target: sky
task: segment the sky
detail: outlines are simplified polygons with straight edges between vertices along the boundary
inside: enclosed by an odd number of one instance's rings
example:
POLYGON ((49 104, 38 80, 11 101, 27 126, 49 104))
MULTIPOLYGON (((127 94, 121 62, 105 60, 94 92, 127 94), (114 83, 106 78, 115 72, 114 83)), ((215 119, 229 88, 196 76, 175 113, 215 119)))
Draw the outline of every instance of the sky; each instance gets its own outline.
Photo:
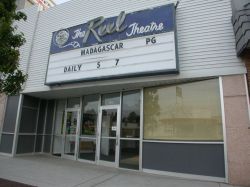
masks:
POLYGON ((55 0, 53 1, 57 4, 60 4, 71 0, 55 0))

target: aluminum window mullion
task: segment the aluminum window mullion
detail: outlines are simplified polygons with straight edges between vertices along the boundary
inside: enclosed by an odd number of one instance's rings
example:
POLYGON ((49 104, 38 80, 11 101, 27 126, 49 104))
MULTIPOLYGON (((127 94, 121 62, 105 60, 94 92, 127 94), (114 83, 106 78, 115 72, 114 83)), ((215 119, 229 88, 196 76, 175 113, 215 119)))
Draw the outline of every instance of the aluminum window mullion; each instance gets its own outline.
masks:
POLYGON ((99 138, 103 139, 101 138, 106 139, 116 139, 116 137, 105 137, 107 136, 103 137, 102 136, 99 138))
POLYGON ((120 138, 120 140, 132 140, 130 141, 134 140, 138 140, 139 142, 140 138, 120 138))
POLYGON ((100 93, 99 95, 98 110, 97 120, 96 135, 96 151, 95 162, 98 163, 100 150, 100 144, 101 128, 101 122, 102 118, 101 120, 102 116, 101 118, 102 113, 101 108, 102 95, 100 93))
POLYGON ((76 148, 76 154, 75 156, 77 160, 79 156, 80 147, 79 149, 80 145, 80 141, 81 125, 83 123, 81 123, 83 119, 83 114, 82 116, 83 110, 83 99, 84 99, 82 95, 80 98, 80 103, 79 114, 80 116, 78 117, 79 121, 77 125, 76 134, 76 144, 75 142, 76 146, 75 144, 76 148))
POLYGON ((47 119, 48 105, 48 100, 46 100, 46 107, 44 119, 44 124, 42 138, 42 147, 41 152, 44 152, 44 147, 45 139, 45 135, 46 127, 47 119))
POLYGON ((15 125, 15 131, 13 141, 12 154, 11 152, 12 156, 15 156, 17 151, 18 138, 20 125, 21 118, 22 108, 23 101, 24 95, 22 94, 20 94, 19 99, 18 107, 17 111, 17 115, 15 125))
POLYGON ((222 121, 223 136, 224 150, 224 154, 225 170, 225 179, 227 183, 229 181, 228 176, 228 161, 227 150, 227 146, 226 129, 225 115, 224 102, 224 97, 223 86, 222 77, 219 77, 220 96, 221 107, 222 121))
POLYGON ((19 133, 19 135, 27 135, 25 136, 32 135, 36 135, 36 133, 19 133))
POLYGON ((3 95, 2 96, 1 98, 3 103, 4 103, 3 106, 2 117, 3 115, 2 121, 2 125, 0 127, 0 144, 1 142, 1 137, 3 130, 2 132, 4 125, 5 115, 7 107, 7 105, 8 97, 3 95))
POLYGON ((158 143, 166 143, 181 144, 224 144, 224 142, 219 142, 203 141, 168 141, 152 140, 143 140, 143 142, 158 143))
POLYGON ((0 134, 13 135, 16 133, 6 132, 0 132, 0 134))
POLYGON ((34 154, 36 152, 35 149, 36 151, 36 147, 37 133, 38 123, 39 121, 40 111, 41 99, 39 99, 39 102, 37 112, 37 117, 35 131, 35 135, 34 146, 33 150, 34 154))
POLYGON ((53 137, 55 127, 55 123, 56 119, 55 121, 56 117, 56 108, 57 104, 55 99, 54 102, 54 107, 53 118, 51 134, 50 137, 51 135, 51 142, 50 149, 50 153, 53 154, 53 149, 54 135, 53 137))
MULTIPOLYGON (((38 108, 27 106, 21 106, 24 108, 34 110, 39 110, 39 106, 38 104, 38 108)), ((39 102, 40 104, 40 101, 39 102)))
POLYGON ((140 139, 139 143, 140 147, 139 148, 139 169, 141 172, 143 168, 142 167, 142 158, 143 154, 142 156, 143 148, 143 118, 144 120, 143 115, 144 113, 143 108, 144 94, 143 96, 144 91, 143 93, 143 87, 141 90, 141 93, 140 97, 141 95, 140 99, 141 97, 140 104, 140 137, 139 141, 140 139))
POLYGON ((95 140, 97 138, 85 137, 79 137, 79 139, 84 139, 82 140, 87 139, 95 140))

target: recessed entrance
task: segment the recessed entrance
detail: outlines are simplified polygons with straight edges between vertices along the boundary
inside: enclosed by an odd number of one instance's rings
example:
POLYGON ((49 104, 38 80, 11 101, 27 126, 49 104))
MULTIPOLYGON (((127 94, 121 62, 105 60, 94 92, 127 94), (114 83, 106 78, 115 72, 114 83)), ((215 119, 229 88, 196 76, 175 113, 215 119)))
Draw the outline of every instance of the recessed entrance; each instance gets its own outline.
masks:
POLYGON ((134 91, 121 92, 99 95, 88 95, 81 98, 75 98, 67 99, 67 101, 59 101, 57 106, 54 135, 53 154, 67 158, 86 162, 90 162, 113 167, 119 167, 139 170, 139 164, 140 156, 139 152, 140 148, 140 101, 141 93, 138 89, 134 91))

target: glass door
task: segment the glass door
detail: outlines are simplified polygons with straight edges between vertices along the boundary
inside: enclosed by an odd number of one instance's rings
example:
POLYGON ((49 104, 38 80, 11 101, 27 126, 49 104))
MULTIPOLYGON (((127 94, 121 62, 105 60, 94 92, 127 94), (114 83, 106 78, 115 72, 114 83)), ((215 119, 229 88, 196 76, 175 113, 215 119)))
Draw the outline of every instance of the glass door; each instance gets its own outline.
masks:
POLYGON ((96 162, 96 141, 98 116, 99 100, 99 95, 88 95, 83 97, 82 108, 82 114, 81 112, 82 119, 80 124, 79 133, 78 158, 78 160, 86 162, 96 162))
POLYGON ((119 124, 120 118, 120 106, 115 105, 111 105, 109 106, 104 106, 100 107, 100 116, 99 135, 98 156, 98 163, 104 165, 118 167, 119 155, 119 146, 120 126, 120 122, 119 124))
POLYGON ((67 110, 65 111, 64 136, 64 145, 63 152, 62 156, 66 158, 74 159, 75 161, 76 157, 76 143, 77 129, 79 121, 79 110, 77 109, 73 109, 71 110, 67 110))

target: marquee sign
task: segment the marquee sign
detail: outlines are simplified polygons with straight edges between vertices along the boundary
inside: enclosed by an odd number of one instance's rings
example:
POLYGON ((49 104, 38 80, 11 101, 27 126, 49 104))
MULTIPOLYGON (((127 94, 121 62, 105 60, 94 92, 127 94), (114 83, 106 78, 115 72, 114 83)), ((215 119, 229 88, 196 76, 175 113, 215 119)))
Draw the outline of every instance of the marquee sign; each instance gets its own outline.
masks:
POLYGON ((95 18, 84 24, 65 29, 60 30, 53 33, 51 42, 50 55, 47 71, 46 84, 48 85, 79 81, 96 80, 125 77, 148 75, 163 73, 177 73, 178 69, 175 26, 175 8, 173 4, 163 6, 145 10, 127 14, 123 11, 116 17, 107 18, 101 17, 95 18))

